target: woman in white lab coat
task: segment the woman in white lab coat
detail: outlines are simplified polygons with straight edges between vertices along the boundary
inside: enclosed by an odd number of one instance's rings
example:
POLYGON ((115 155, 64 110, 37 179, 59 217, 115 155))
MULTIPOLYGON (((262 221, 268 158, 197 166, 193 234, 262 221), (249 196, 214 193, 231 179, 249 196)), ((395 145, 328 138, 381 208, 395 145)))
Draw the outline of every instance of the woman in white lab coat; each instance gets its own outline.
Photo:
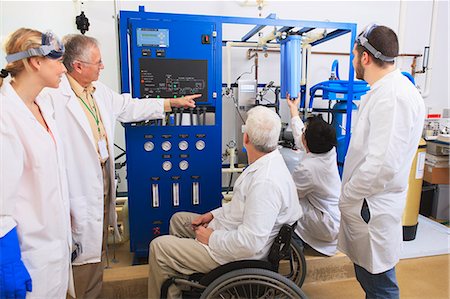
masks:
POLYGON ((336 136, 334 128, 323 120, 320 116, 310 118, 306 130, 298 112, 299 97, 293 100, 287 94, 287 103, 290 109, 292 130, 295 144, 298 148, 306 152, 292 174, 296 185, 299 198, 304 214, 299 220, 295 232, 303 241, 317 251, 325 255, 331 256, 336 254, 337 238, 339 230, 340 214, 338 206, 341 184, 337 166, 336 153, 336 136))
POLYGON ((65 298, 69 285, 70 267, 71 235, 67 183, 61 143, 50 107, 38 95, 44 87, 57 88, 66 69, 61 59, 64 49, 51 31, 44 34, 38 31, 22 28, 11 34, 5 45, 7 65, 1 70, 0 87, 1 98, 0 105, 0 133, 1 137, 0 154, 1 159, 0 168, 0 298, 65 298), (4 79, 11 75, 10 83, 4 79))

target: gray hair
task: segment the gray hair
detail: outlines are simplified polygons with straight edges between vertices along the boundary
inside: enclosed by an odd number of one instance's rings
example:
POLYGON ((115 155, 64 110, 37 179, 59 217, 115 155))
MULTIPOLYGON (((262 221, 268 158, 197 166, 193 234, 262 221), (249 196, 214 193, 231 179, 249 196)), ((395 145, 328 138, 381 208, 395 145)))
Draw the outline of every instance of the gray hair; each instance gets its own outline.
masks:
POLYGON ((98 41, 94 38, 79 34, 71 34, 63 37, 63 43, 65 48, 65 52, 63 56, 63 62, 69 73, 73 71, 73 62, 76 60, 89 61, 90 57, 89 55, 92 47, 98 47, 98 41))
POLYGON ((281 129, 281 121, 279 116, 272 110, 266 107, 261 106, 257 106, 248 111, 248 117, 246 122, 244 131, 248 136, 251 143, 258 151, 265 153, 269 153, 276 149, 277 147, 281 129))

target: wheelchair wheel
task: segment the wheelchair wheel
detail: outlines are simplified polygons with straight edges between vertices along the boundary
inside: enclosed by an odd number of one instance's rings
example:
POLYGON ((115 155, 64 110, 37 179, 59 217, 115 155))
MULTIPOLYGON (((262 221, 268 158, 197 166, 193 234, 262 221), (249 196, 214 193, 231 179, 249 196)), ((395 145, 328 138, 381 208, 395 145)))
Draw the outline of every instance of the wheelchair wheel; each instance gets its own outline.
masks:
POLYGON ((307 298, 300 288, 293 283, 292 281, 277 273, 269 270, 257 268, 246 268, 232 271, 226 274, 221 276, 211 283, 204 291, 199 299, 214 299, 218 298, 223 299, 234 299, 241 298, 245 299, 268 298, 288 298, 292 299, 307 298))
POLYGON ((300 288, 301 288, 303 284, 306 277, 307 268, 306 267, 306 262, 302 246, 292 239, 290 245, 291 252, 289 258, 280 261, 279 269, 279 273, 292 281, 300 288))

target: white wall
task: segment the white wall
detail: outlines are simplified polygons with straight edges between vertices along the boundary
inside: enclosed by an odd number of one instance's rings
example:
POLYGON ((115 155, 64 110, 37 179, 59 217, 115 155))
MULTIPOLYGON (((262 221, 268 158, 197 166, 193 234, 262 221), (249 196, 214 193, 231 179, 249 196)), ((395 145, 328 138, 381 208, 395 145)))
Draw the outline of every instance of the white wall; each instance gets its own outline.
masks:
MULTIPOLYGON (((115 90, 119 91, 119 80, 117 28, 115 14, 115 3, 111 1, 84 1, 82 5, 80 1, 2 1, 0 3, 0 26, 2 43, 7 34, 20 27, 29 27, 44 31, 51 28, 58 36, 77 32, 75 24, 75 16, 79 14, 81 5, 91 25, 87 34, 96 37, 101 43, 102 56, 105 66, 100 79, 115 90)), ((399 25, 400 1, 267 1, 261 16, 276 13, 280 19, 295 19, 321 21, 353 22, 358 24, 358 31, 370 22, 386 25, 398 31, 399 25)), ((424 100, 432 113, 441 113, 442 109, 450 106, 448 85, 449 79, 449 19, 449 2, 442 0, 437 2, 438 13, 436 43, 434 49, 430 95, 424 100)), ((245 2, 253 3, 257 1, 169 1, 116 1, 117 10, 137 10, 139 5, 144 5, 146 11, 178 13, 258 17, 257 7, 241 5, 245 2)), ((403 53, 422 54, 424 46, 429 45, 432 0, 426 1, 403 1, 406 10, 403 53)), ((309 86, 328 79, 332 61, 337 58, 340 62, 340 75, 347 80, 349 58, 341 56, 337 57, 318 55, 313 55, 311 60, 308 72, 309 76, 309 86)), ((278 54, 270 54, 268 58, 260 57, 260 82, 279 81, 278 54)), ((224 99, 224 144, 234 137, 235 112, 230 100, 224 99)), ((232 75, 233 80, 241 73, 249 71, 253 62, 246 60, 244 50, 234 50, 233 54, 232 75)), ((330 51, 349 52, 349 36, 344 36, 314 48, 315 51, 330 51)), ((252 26, 226 26, 224 30, 224 38, 237 39, 243 36, 252 26)), ((124 148, 124 131, 118 124, 115 142, 124 148)), ((411 58, 400 58, 398 64, 401 70, 410 71, 411 58)), ((419 88, 424 89, 424 75, 418 74, 416 78, 419 88)), ((420 57, 417 68, 421 67, 422 62, 420 57)), ((5 57, 2 48, 0 56, 5 57)))

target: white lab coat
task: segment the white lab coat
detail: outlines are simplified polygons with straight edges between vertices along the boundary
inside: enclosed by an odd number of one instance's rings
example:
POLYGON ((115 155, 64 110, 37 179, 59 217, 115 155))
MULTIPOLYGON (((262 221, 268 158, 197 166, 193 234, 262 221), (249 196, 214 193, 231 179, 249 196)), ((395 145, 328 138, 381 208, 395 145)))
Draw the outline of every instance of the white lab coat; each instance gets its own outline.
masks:
MULTIPOLYGON (((337 166, 336 149, 333 147, 329 152, 321 154, 306 153, 292 174, 304 213, 303 217, 299 219, 296 231, 299 237, 316 250, 321 253, 330 256, 336 254, 337 238, 339 230, 340 214, 338 204, 341 186, 341 182, 337 166)), ((291 119, 291 125, 295 143, 298 148, 304 150, 301 139, 302 133, 302 129, 304 125, 300 117, 296 116, 291 119)))
POLYGON ((0 158, 0 192, 1 196, 0 227, 0 238, 8 233, 12 228, 17 227, 22 259, 32 279, 32 292, 27 292, 27 298, 65 298, 72 277, 70 264, 71 238, 69 206, 62 143, 50 108, 40 97, 36 101, 40 107, 43 117, 53 134, 56 144, 44 127, 40 124, 12 87, 9 82, 4 82, 0 90, 1 94, 0 105, 0 131, 1 135, 0 158))
POLYGON ((423 99, 417 90, 406 77, 401 74, 399 70, 395 70, 373 84, 371 89, 361 101, 360 107, 355 119, 352 135, 344 167, 341 196, 339 204, 341 212, 341 223, 338 242, 338 249, 347 254, 354 263, 364 268, 371 273, 376 274, 389 270, 398 262, 402 241, 402 216, 404 208, 409 174, 413 158, 417 149, 423 126, 425 111, 423 99), (365 197, 371 216, 367 225, 361 217, 361 208, 365 197))
MULTIPOLYGON (((69 191, 73 238, 75 242, 80 242, 82 246, 82 252, 72 264, 77 265, 100 262, 102 249, 104 192, 103 191, 103 175, 90 125, 79 100, 71 88, 66 76, 64 76, 58 90, 46 90, 46 96, 50 99, 55 111, 55 118, 63 139, 64 150, 67 164, 67 175, 69 183, 69 191)), ((164 99, 150 99, 140 100, 132 99, 129 94, 118 94, 100 82, 93 82, 96 89, 93 97, 96 102, 107 134, 109 154, 108 166, 111 180, 111 200, 109 212, 109 225, 117 226, 117 218, 115 210, 115 186, 114 163, 114 138, 116 121, 126 122, 139 121, 149 119, 164 118, 164 99)))
POLYGON ((214 217, 208 226, 214 230, 210 237, 208 250, 212 258, 221 265, 232 261, 246 259, 262 259, 266 258, 275 237, 283 224, 292 224, 302 216, 302 212, 298 199, 294 183, 279 150, 276 150, 263 156, 246 168, 236 181, 232 200, 221 207, 212 211, 214 217))

